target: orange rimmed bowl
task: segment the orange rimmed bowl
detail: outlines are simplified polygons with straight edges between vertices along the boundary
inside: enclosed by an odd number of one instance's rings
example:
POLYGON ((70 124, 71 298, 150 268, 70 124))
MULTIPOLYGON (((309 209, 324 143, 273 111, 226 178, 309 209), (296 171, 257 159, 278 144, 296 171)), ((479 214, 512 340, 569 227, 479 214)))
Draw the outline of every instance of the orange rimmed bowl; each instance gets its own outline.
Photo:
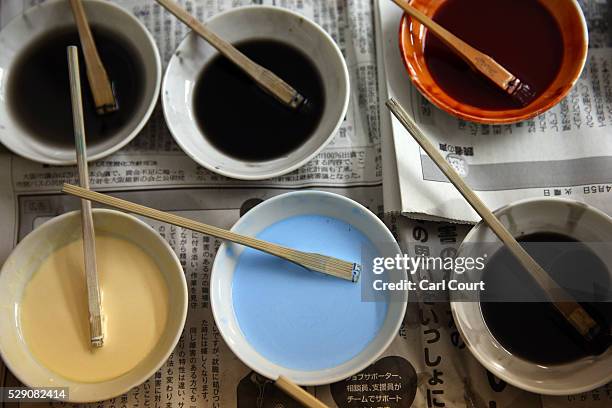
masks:
MULTIPOLYGON (((546 90, 527 106, 518 109, 498 110, 489 110, 465 104, 446 93, 435 81, 427 65, 424 53, 427 30, 423 25, 405 13, 401 20, 399 34, 400 53, 408 73, 413 83, 422 94, 437 107, 452 115, 468 121, 489 124, 504 124, 520 122, 534 117, 550 109, 564 98, 579 78, 586 61, 588 46, 588 33, 585 19, 577 0, 538 0, 545 7, 558 23, 564 43, 564 53, 560 69, 556 77, 546 90)), ((431 18, 446 0, 411 0, 410 4, 431 18)))

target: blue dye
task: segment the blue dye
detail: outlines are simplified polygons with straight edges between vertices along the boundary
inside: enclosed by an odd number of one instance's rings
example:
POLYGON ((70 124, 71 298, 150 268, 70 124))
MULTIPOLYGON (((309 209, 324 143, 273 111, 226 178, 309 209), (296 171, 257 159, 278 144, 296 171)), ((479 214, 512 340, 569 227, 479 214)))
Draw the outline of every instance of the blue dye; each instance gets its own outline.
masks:
MULTIPOLYGON (((287 368, 311 371, 334 367, 350 360, 366 348, 379 332, 385 320, 388 306, 386 302, 361 302, 361 284, 314 272, 262 252, 246 248, 239 257, 233 279, 233 304, 238 323, 246 339, 260 354, 272 362, 287 368)), ((354 262, 361 263, 362 251, 366 248, 366 253, 377 253, 375 247, 363 233, 346 222, 333 218, 316 215, 302 215, 288 218, 271 225, 259 234, 259 238, 299 250, 319 253, 354 262)))

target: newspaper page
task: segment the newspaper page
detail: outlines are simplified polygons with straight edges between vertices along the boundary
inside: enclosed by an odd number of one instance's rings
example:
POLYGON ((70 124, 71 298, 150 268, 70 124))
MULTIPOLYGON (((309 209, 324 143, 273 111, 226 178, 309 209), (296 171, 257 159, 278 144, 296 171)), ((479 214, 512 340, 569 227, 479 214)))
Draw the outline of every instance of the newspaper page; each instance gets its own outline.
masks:
MULTIPOLYGON (((346 58, 351 82, 351 100, 346 117, 335 138, 323 152, 295 172, 270 180, 250 182, 225 178, 203 168, 183 153, 173 139, 165 123, 160 103, 146 127, 134 141, 117 153, 90 165, 92 187, 100 191, 130 189, 204 187, 222 186, 293 187, 382 185, 382 166, 378 128, 378 105, 375 57, 372 30, 371 7, 367 1, 258 0, 204 0, 194 2, 180 2, 187 7, 192 7, 195 15, 204 20, 229 8, 250 4, 275 5, 290 8, 316 21, 333 37, 346 58)), ((42 165, 11 154, 0 157, 0 165, 8 169, 4 174, 10 176, 11 191, 17 194, 29 192, 57 191, 65 181, 75 181, 76 168, 42 165)), ((176 47, 188 31, 186 27, 153 1, 143 0, 123 0, 116 2, 134 13, 155 36, 165 68, 176 47)), ((0 19, 5 24, 28 7, 41 1, 2 0, 0 19)), ((0 259, 4 259, 14 242, 3 236, 0 240, 0 259)), ((11 219, 16 218, 13 209, 11 219)))
MULTIPOLYGON (((606 408, 612 400, 612 386, 577 396, 549 398, 519 390, 494 377, 471 356, 453 323, 449 305, 444 303, 423 304, 411 298, 404 321, 393 343, 373 365, 347 379, 330 385, 307 389, 330 407, 345 408, 383 407, 388 408, 424 408, 439 407, 462 408, 518 407, 525 408, 606 408)), ((225 345, 215 324, 210 307, 208 284, 213 260, 220 241, 182 228, 140 217, 166 238, 179 257, 186 274, 189 296, 189 310, 184 332, 176 348, 162 368, 143 384, 114 399, 90 405, 104 408, 125 407, 215 407, 258 408, 297 408, 301 406, 274 386, 272 381, 261 376, 243 364, 225 345)), ((212 187, 204 188, 129 190, 112 193, 118 197, 157 208, 202 222, 228 228, 257 203, 292 189, 281 188, 273 189, 245 188, 228 189, 212 187)), ((414 221, 400 215, 389 215, 384 219, 406 252, 412 254, 433 255, 454 250, 470 228, 464 225, 414 221)), ((18 239, 22 238, 39 225, 58 214, 79 209, 79 201, 59 193, 23 195, 19 197, 18 239)), ((380 187, 322 188, 350 197, 374 210, 381 208, 382 194, 380 187)), ((3 386, 18 386, 18 381, 7 372, 3 386)))
MULTIPOLYGON (((210 172, 195 163, 177 147, 167 128, 159 105, 147 126, 130 145, 109 157, 90 164, 90 181, 94 189, 229 229, 245 211, 269 197, 299 188, 314 188, 331 191, 353 198, 378 214, 382 214, 382 165, 379 146, 377 81, 371 4, 365 0, 347 1, 276 0, 250 1, 222 0, 179 1, 202 20, 230 8, 250 4, 276 5, 294 10, 317 22, 334 38, 346 58, 351 80, 351 102, 343 124, 332 142, 321 154, 293 173, 270 180, 251 182, 228 179, 210 172)), ((125 395, 96 405, 107 407, 147 406, 250 407, 256 406, 293 407, 297 404, 239 361, 224 344, 216 327, 209 306, 208 287, 212 262, 220 241, 148 219, 148 223, 167 239, 176 252, 184 268, 189 290, 189 313, 183 336, 167 363, 151 378, 125 395)), ((0 154, 0 221, 5 233, 0 235, 0 263, 4 262, 10 251, 24 236, 45 221, 55 216, 78 208, 78 201, 58 193, 63 182, 76 182, 77 172, 75 167, 50 166, 28 161, 1 149, 0 154)), ((152 0, 124 0, 116 2, 136 15, 155 37, 165 67, 176 47, 189 30, 152 0)), ((3 26, 39 1, 3 0, 0 4, 0 22, 3 26)), ((0 386, 14 386, 19 382, 0 364, 0 386)), ((317 396, 322 391, 309 388, 317 396)))
MULTIPOLYGON (((374 6, 370 0, 271 0, 254 2, 291 8, 318 22, 335 38, 346 57, 351 75, 352 100, 346 120, 332 144, 310 163, 292 174, 264 182, 246 182, 226 179, 211 173, 192 162, 176 145, 168 132, 159 109, 143 132, 127 147, 110 157, 90 164, 92 187, 125 199, 229 229, 248 210, 263 200, 299 188, 314 188, 339 193, 358 201, 381 216, 387 209, 383 207, 382 176, 394 161, 381 153, 379 122, 376 55, 373 18, 374 6)), ((601 408, 610 406, 612 391, 610 387, 582 395, 550 399, 516 389, 493 377, 470 355, 453 324, 447 304, 424 305, 413 299, 409 304, 404 322, 395 340, 375 364, 339 383, 307 389, 330 407, 347 408, 513 407, 530 408, 601 408)), ((214 322, 210 308, 208 286, 212 263, 220 241, 187 230, 143 218, 165 238, 176 252, 184 269, 189 292, 189 310, 185 329, 177 347, 163 367, 143 384, 114 399, 90 405, 104 408, 127 407, 189 407, 296 408, 300 405, 277 389, 272 382, 249 369, 225 345, 214 322)), ((59 214, 78 209, 78 201, 59 193, 61 183, 76 180, 76 168, 36 164, 5 152, 0 154, 0 223, 5 231, 0 236, 0 264, 14 245, 38 225, 59 214)), ((467 226, 413 221, 397 214, 388 214, 385 219, 406 253, 454 249, 468 230, 467 226)), ((187 29, 149 0, 123 0, 117 2, 131 11, 154 33, 165 63, 187 29)), ((223 10, 252 2, 231 0, 202 0, 188 3, 202 20, 223 10)), ((29 1, 3 0, 0 4, 0 24, 5 24, 35 2, 29 1)), ((16 386, 19 382, 0 364, 0 386, 16 386)))
MULTIPOLYGON (((610 33, 610 4, 605 0, 580 0, 588 24, 590 41, 588 59, 579 81, 564 100, 551 110, 531 120, 511 125, 481 125, 457 119, 440 110, 426 100, 412 85, 401 60, 398 43, 398 32, 402 11, 389 0, 376 0, 380 34, 378 41, 382 56, 381 94, 396 98, 412 115, 428 136, 490 208, 498 208, 518 199, 553 196, 585 201, 612 215, 612 73, 612 45, 610 33)), ((428 219, 443 219, 464 222, 476 222, 479 218, 431 160, 394 117, 388 128, 396 160, 395 176, 401 193, 394 201, 394 209, 415 218, 428 219)), ((390 112, 381 104, 382 122, 390 120, 390 112)))
MULTIPOLYGON (((612 383, 600 388, 583 394, 557 397, 541 396, 520 390, 497 378, 482 367, 475 359, 463 343, 451 316, 450 305, 444 302, 428 303, 420 302, 417 298, 416 317, 410 313, 411 301, 405 322, 407 326, 419 332, 418 345, 409 345, 417 359, 409 361, 421 363, 419 374, 423 376, 422 381, 418 382, 417 399, 422 398, 422 405, 413 405, 417 407, 515 408, 602 408, 612 406, 612 383)), ((469 230, 470 226, 454 223, 443 223, 410 219, 399 215, 388 218, 388 223, 398 235, 403 251, 411 256, 452 256, 469 230)), ((428 272, 420 270, 417 274, 428 272)))

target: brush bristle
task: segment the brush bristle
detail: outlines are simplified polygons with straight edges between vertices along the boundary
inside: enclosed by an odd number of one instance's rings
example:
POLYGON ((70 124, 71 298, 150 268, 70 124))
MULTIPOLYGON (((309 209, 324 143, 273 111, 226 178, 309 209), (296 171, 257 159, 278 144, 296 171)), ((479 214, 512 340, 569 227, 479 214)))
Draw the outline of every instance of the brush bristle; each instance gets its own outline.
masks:
POLYGON ((313 107, 311 102, 310 101, 310 100, 305 98, 299 106, 298 105, 297 111, 300 113, 308 113, 312 112, 313 107))
POLYGON ((356 263, 354 263, 352 267, 352 282, 358 282, 361 274, 362 268, 362 267, 360 264, 356 263))
POLYGON ((517 77, 513 82, 508 88, 508 92, 510 96, 511 96, 523 106, 523 107, 529 105, 535 98, 535 93, 532 89, 528 84, 521 82, 517 77))
POLYGON ((102 347, 104 343, 103 322, 103 317, 100 315, 90 316, 90 342, 92 346, 97 348, 102 347))

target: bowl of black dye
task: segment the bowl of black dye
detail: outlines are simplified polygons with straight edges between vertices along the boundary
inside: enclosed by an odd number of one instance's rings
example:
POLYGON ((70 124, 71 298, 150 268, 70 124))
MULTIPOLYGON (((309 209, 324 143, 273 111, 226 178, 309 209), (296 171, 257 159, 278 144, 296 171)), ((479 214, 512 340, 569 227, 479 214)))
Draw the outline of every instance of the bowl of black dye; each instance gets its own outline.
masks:
MULTIPOLYGON (((72 45, 81 46, 68 0, 46 1, 31 8, 8 23, 0 33, 0 110, 0 142, 15 153, 32 160, 50 164, 63 165, 76 163, 66 47, 72 45)), ((105 115, 96 115, 86 72, 85 60, 80 52, 80 64, 86 134, 89 160, 96 160, 112 153, 131 141, 145 125, 157 102, 161 80, 161 64, 158 50, 150 33, 131 13, 107 1, 82 0, 101 59, 113 84, 119 107, 119 111, 105 115)))
POLYGON ((457 257, 472 257, 487 256, 483 271, 472 270, 461 274, 454 272, 454 277, 460 280, 485 282, 484 290, 477 293, 451 293, 453 315, 457 326, 470 351, 493 374, 511 384, 531 392, 550 395, 568 395, 588 391, 612 381, 612 352, 610 330, 612 319, 612 218, 600 211, 585 204, 569 200, 552 198, 521 201, 497 210, 496 215, 521 244, 560 286, 592 316, 607 335, 598 338, 598 342, 586 343, 547 301, 545 295, 488 227, 481 222, 473 228, 459 248, 457 257))
POLYGON ((246 180, 265 179, 285 174, 305 164, 324 148, 334 137, 346 114, 350 92, 348 71, 343 56, 331 37, 318 25, 298 14, 278 7, 258 6, 245 6, 220 13, 205 23, 215 32, 256 62, 278 75, 308 99, 308 106, 297 111, 287 108, 263 91, 248 77, 201 38, 192 33, 186 36, 170 60, 162 85, 162 99, 165 118, 173 136, 182 149, 202 166, 225 176, 246 180))

